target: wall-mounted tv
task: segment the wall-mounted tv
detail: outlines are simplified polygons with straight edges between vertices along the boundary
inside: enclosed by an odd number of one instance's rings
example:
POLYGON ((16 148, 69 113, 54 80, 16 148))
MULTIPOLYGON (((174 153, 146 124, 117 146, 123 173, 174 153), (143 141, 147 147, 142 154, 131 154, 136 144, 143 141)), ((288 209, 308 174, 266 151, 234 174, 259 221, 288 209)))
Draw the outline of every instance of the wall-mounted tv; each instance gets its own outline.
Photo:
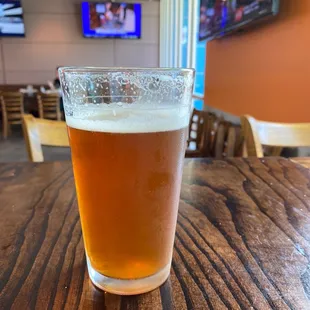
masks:
POLYGON ((84 36, 90 38, 112 38, 135 39, 139 39, 141 36, 141 4, 137 3, 126 3, 104 2, 100 3, 90 2, 82 2, 82 28, 84 36))
POLYGON ((8 1, 2 0, 4 1, 0 1, 0 36, 10 36, 25 37, 25 29, 23 15, 23 10, 20 1, 8 1))
POLYGON ((230 32, 244 27, 249 24, 258 20, 276 15, 279 9, 279 0, 201 0, 200 7, 199 40, 210 40, 225 35, 230 32))

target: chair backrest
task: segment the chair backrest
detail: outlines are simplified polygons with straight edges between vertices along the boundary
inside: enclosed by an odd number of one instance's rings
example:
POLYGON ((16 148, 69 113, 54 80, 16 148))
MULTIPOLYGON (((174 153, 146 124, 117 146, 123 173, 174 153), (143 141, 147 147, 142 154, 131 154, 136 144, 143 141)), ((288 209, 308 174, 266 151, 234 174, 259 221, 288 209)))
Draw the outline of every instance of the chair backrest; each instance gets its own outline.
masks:
POLYGON ((201 153, 202 157, 212 157, 212 155, 214 148, 216 144, 216 139, 215 139, 219 124, 222 119, 217 116, 213 113, 205 111, 204 116, 204 120, 202 138, 200 146, 201 153))
POLYGON ((205 117, 204 118, 205 111, 202 111, 194 109, 193 110, 190 121, 189 128, 188 145, 193 149, 198 149, 200 144, 203 132, 203 129, 205 117))
POLYGON ((192 115, 190 120, 189 129, 189 133, 188 144, 189 148, 193 150, 197 150, 201 153, 201 157, 209 156, 210 150, 213 146, 214 142, 214 135, 219 119, 215 114, 204 110, 199 110, 193 109, 192 115))
POLYGON ((250 116, 245 116, 241 117, 241 121, 243 133, 245 141, 245 150, 248 156, 264 157, 263 146, 286 147, 303 147, 310 146, 310 123, 277 123, 261 121, 257 120, 250 116))
POLYGON ((222 159, 227 157, 231 157, 242 156, 243 137, 241 131, 241 126, 233 124, 227 121, 222 120, 219 124, 217 130, 215 134, 215 144, 211 154, 214 158, 218 159, 222 159))
POLYGON ((214 113, 207 111, 201 111, 194 109, 192 115, 189 126, 189 134, 188 145, 189 147, 186 153, 186 157, 208 157, 219 158, 241 156, 242 152, 243 139, 241 133, 241 126, 232 124, 232 123, 224 120, 223 117, 219 117, 214 113))
POLYGON ((1 109, 3 114, 3 121, 6 122, 15 124, 20 123, 21 123, 23 114, 24 112, 23 94, 19 92, 4 92, 0 94, 1 105, 1 109))
POLYGON ((57 94, 38 94, 37 97, 38 103, 39 117, 42 118, 54 120, 61 120, 60 101, 59 95, 57 94))
POLYGON ((33 162, 40 162, 44 161, 42 149, 42 145, 50 146, 67 147, 69 146, 68 134, 67 133, 66 123, 62 121, 56 121, 34 118, 32 115, 26 114, 23 117, 23 130, 29 159, 33 162))

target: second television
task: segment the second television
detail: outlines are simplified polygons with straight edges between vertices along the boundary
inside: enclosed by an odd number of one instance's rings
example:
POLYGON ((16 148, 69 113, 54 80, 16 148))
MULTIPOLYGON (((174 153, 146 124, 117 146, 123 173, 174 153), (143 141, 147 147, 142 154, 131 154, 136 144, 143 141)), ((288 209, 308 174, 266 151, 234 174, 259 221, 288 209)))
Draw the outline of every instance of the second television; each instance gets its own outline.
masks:
POLYGON ((141 36, 141 4, 137 3, 126 3, 104 2, 100 3, 90 2, 82 2, 82 27, 84 36, 90 38, 112 38, 135 39, 139 39, 141 36))
POLYGON ((261 20, 275 16, 279 10, 279 0, 200 0, 200 13, 199 36, 199 40, 211 40, 215 38, 220 37, 238 29, 243 28, 248 25, 261 20))

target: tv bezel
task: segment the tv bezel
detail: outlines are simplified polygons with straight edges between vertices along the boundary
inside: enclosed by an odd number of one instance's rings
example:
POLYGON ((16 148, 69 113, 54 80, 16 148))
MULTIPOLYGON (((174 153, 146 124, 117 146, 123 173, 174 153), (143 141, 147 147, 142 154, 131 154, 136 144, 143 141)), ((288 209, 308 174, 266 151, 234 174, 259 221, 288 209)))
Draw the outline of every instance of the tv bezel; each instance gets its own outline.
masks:
POLYGON ((81 21, 82 19, 81 27, 83 38, 90 39, 111 39, 130 40, 140 40, 142 36, 142 4, 139 2, 133 2, 135 3, 123 1, 122 2, 104 1, 82 1, 80 5, 81 11, 81 21), (139 36, 131 37, 127 37, 118 35, 100 36, 91 36, 85 35, 84 28, 83 10, 82 8, 84 3, 88 3, 104 4, 108 2, 117 3, 135 4, 140 5, 140 13, 141 11, 140 18, 140 27, 139 36))
MULTIPOLYGON (((200 31, 198 31, 198 40, 199 42, 204 41, 208 42, 215 39, 219 39, 236 32, 244 30, 244 29, 255 25, 266 20, 274 17, 279 13, 280 1, 281 0, 273 0, 273 7, 272 11, 267 14, 261 15, 256 18, 236 24, 226 28, 225 30, 219 31, 215 33, 211 36, 210 37, 206 36, 205 36, 201 38, 199 35, 200 31)), ((201 6, 201 2, 200 1, 200 5, 199 8, 201 6)), ((200 29, 200 23, 198 28, 200 29)))
POLYGON ((19 3, 22 9, 22 14, 21 14, 24 26, 24 33, 22 34, 4 34, 0 32, 0 38, 10 38, 8 37, 17 38, 25 38, 26 36, 26 29, 24 15, 24 11, 22 3, 22 0, 9 0, 11 1, 2 0, 1 2, 0 0, 0 4, 3 4, 9 2, 14 2, 19 3))

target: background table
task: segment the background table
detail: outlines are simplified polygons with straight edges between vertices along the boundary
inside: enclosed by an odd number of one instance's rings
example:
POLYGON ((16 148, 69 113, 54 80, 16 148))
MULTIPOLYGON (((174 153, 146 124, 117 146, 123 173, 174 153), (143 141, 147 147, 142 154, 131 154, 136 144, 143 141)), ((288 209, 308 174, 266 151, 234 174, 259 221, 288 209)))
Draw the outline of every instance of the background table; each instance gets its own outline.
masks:
POLYGON ((288 160, 274 159, 236 159, 225 161, 199 160, 187 160, 185 165, 171 277, 161 288, 147 294, 131 297, 121 297, 102 292, 94 288, 90 282, 85 265, 85 257, 75 197, 74 184, 70 163, 16 164, 0 164, 0 309, 100 309, 245 309, 310 309, 310 245, 310 175, 309 170, 288 160))

